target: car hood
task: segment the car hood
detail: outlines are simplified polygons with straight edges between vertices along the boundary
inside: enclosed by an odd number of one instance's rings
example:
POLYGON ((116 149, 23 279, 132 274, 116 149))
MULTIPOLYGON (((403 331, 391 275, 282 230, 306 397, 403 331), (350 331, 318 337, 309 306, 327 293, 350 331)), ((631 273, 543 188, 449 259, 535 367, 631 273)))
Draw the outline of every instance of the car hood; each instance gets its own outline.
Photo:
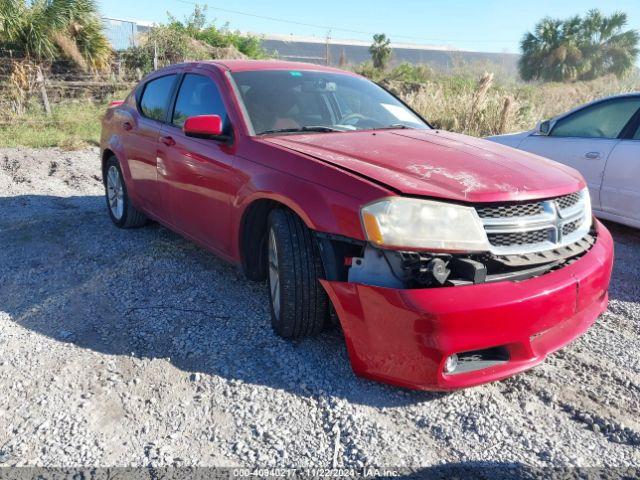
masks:
POLYGON ((380 130, 337 133, 312 134, 266 137, 265 141, 315 158, 352 172, 403 194, 444 198, 469 202, 488 202, 525 200, 557 196, 573 192, 585 186, 582 176, 573 169, 539 156, 473 137, 436 130, 380 130))

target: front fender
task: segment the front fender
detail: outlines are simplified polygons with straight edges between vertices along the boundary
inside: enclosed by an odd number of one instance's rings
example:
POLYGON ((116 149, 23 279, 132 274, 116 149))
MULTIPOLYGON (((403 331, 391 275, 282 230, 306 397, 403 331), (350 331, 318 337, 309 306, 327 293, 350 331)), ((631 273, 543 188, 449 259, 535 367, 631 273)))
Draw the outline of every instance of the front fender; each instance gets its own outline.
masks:
MULTIPOLYGON (((241 233, 244 217, 249 207, 257 201, 268 200, 282 204, 296 213, 311 230, 344 236, 364 241, 364 236, 359 215, 360 207, 370 201, 371 196, 382 195, 378 190, 362 198, 332 189, 330 178, 324 177, 326 181, 321 184, 291 173, 287 173, 246 160, 240 169, 244 173, 246 181, 239 189, 234 206, 232 218, 232 232, 236 235, 232 255, 240 261, 241 255, 241 233)), ((353 190, 360 193, 358 181, 354 179, 353 190)), ((321 172, 316 172, 321 176, 321 172)))

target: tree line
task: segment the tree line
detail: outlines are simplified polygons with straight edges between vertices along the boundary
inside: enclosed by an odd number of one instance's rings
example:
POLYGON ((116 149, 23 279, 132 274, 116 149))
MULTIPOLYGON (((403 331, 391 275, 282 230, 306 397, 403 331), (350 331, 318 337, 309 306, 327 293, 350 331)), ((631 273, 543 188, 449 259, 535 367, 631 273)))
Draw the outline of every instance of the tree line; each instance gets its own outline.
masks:
MULTIPOLYGON (((590 80, 610 74, 623 77, 633 70, 639 52, 638 45, 640 38, 639 33, 632 29, 625 30, 628 20, 626 13, 618 12, 605 16, 598 10, 591 10, 583 17, 577 15, 564 20, 549 18, 544 18, 536 25, 534 30, 525 34, 520 45, 522 54, 519 60, 519 72, 522 79, 526 81, 534 80, 566 82, 571 81, 590 80)), ((374 68, 384 70, 392 56, 391 40, 384 34, 375 34, 369 50, 374 68)))
MULTIPOLYGON (((625 12, 617 12, 607 16, 597 10, 591 10, 584 16, 577 15, 566 19, 544 18, 522 38, 519 71, 523 80, 559 81, 563 82, 594 79, 611 73, 621 78, 634 69, 639 50, 640 35, 637 31, 627 28, 628 19, 625 12)), ((65 59, 73 61, 82 70, 98 71, 110 69, 114 52, 105 35, 95 0, 1 0, 0 5, 0 48, 37 62, 65 59)), ((121 57, 130 67, 147 71, 162 65, 181 61, 212 58, 220 53, 215 49, 230 49, 238 55, 250 58, 262 58, 267 56, 257 37, 231 30, 228 25, 217 26, 207 20, 206 8, 196 4, 193 12, 182 21, 168 13, 168 21, 151 29, 138 44, 120 53, 121 57)), ((392 56, 391 40, 384 34, 375 34, 370 49, 373 67, 378 70, 385 70, 392 56)), ((229 55, 231 50, 225 50, 223 54, 229 55)))

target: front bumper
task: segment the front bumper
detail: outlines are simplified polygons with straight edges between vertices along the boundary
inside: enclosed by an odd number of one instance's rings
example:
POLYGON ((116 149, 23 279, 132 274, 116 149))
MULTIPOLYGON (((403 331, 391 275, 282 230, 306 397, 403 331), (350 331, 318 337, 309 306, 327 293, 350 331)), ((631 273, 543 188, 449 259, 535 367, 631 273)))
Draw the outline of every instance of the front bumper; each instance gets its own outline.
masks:
POLYGON ((498 282, 468 286, 422 289, 393 289, 346 282, 321 281, 332 301, 342 325, 353 370, 360 376, 408 388, 431 390, 451 390, 503 379, 541 363, 546 356, 567 344, 587 330, 607 307, 609 282, 613 263, 613 239, 603 224, 596 222, 598 233, 597 242, 587 253, 570 265, 538 277, 518 282, 498 282), (470 372, 449 374, 443 372, 445 360, 450 354, 491 348, 503 345, 508 351, 510 359, 505 363, 470 372))

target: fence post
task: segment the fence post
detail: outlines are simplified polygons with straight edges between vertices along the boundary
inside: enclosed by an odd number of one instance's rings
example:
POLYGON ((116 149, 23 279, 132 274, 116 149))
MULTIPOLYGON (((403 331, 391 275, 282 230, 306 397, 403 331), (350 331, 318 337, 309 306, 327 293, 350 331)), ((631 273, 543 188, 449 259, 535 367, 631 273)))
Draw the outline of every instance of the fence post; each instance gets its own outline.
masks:
POLYGON ((157 44, 158 43, 154 42, 154 60, 153 58, 154 71, 158 69, 158 55, 157 44))
POLYGON ((331 31, 330 29, 327 33, 326 37, 325 52, 325 61, 326 65, 330 65, 331 60, 330 55, 330 45, 331 35, 331 31))
POLYGON ((51 114, 51 109, 46 89, 45 83, 45 79, 44 75, 40 66, 37 66, 37 80, 40 85, 40 89, 43 105, 46 113, 49 117, 51 114))

